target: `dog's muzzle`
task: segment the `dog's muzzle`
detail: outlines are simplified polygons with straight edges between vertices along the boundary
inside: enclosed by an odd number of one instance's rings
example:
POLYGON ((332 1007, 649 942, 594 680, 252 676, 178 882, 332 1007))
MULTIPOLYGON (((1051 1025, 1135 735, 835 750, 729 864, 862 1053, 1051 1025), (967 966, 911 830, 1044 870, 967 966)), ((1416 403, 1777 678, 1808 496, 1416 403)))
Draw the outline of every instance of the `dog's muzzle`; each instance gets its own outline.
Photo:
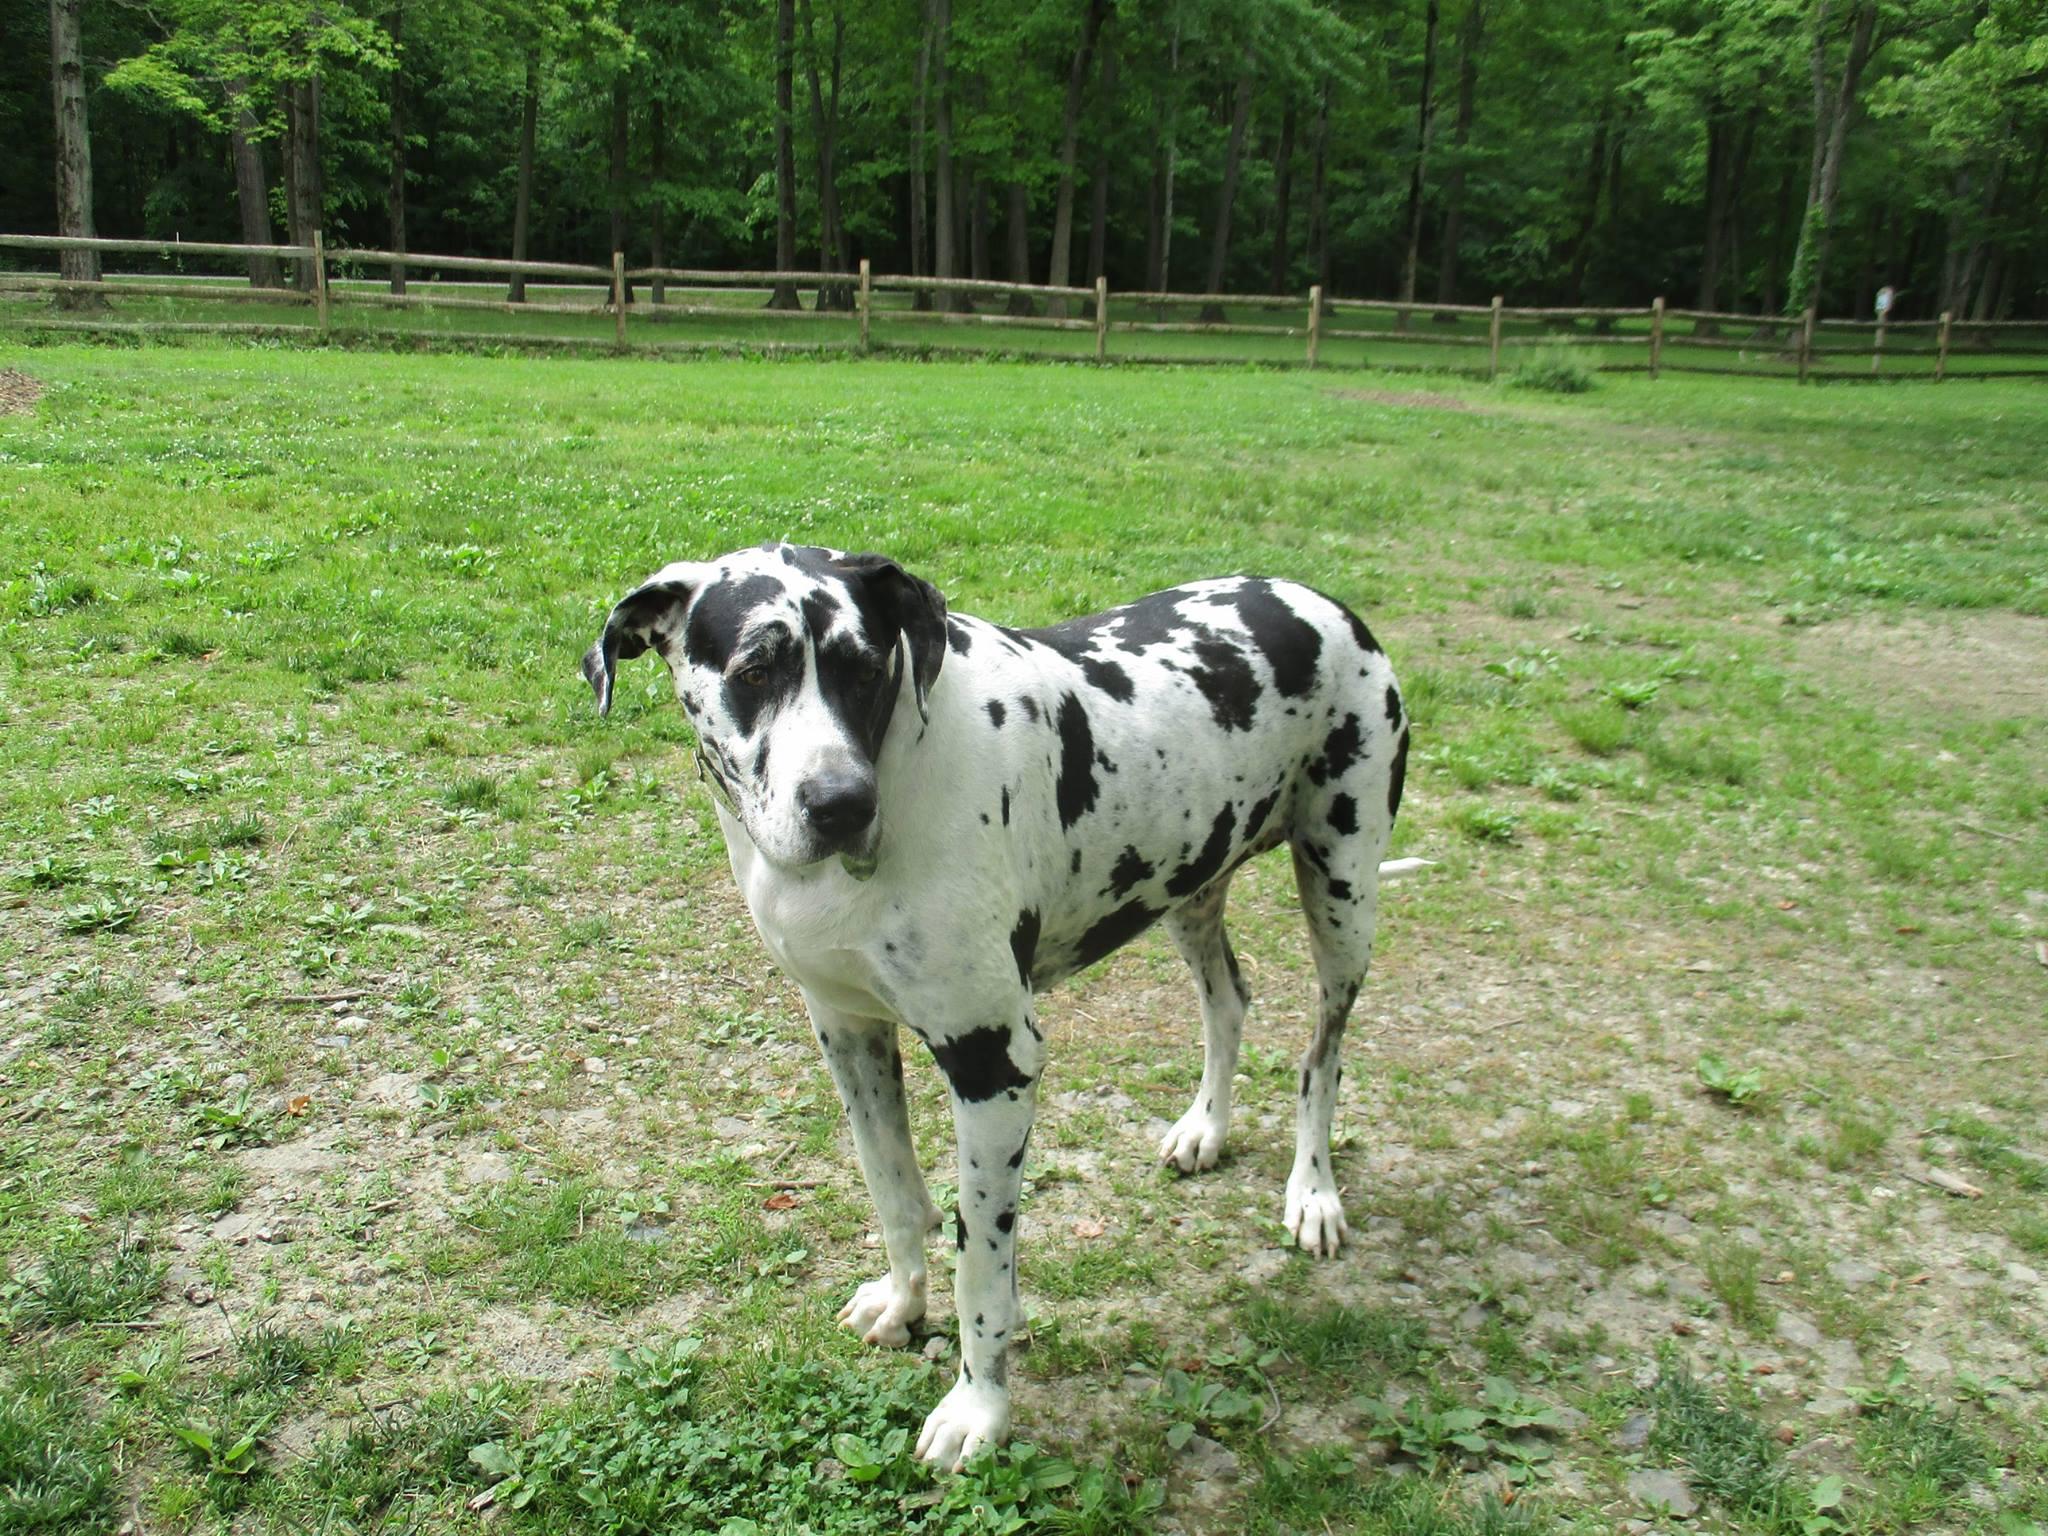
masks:
MULTIPOLYGON (((816 780, 800 785, 797 796, 800 812, 823 840, 830 841, 849 832, 859 832, 871 826, 876 812, 876 798, 871 779, 849 788, 834 783, 841 776, 827 775, 815 791, 816 780)), ((714 764, 700 751, 695 754, 699 777, 715 800, 735 821, 745 823, 728 785, 714 764)), ((840 850, 838 855, 845 872, 858 881, 870 880, 879 866, 878 850, 872 839, 867 846, 840 850)))

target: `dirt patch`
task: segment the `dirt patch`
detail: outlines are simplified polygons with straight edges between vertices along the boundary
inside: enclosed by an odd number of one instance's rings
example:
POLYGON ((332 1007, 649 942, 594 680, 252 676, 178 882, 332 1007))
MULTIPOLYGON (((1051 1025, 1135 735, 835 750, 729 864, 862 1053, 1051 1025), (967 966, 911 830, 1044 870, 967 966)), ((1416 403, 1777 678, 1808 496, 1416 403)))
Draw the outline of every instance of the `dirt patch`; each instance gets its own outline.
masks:
POLYGON ((1989 610, 1924 617, 1861 616, 1799 632, 1793 651, 1800 664, 1868 697, 1890 712, 1915 713, 1932 710, 1982 719, 2048 719, 2048 697, 2038 680, 2048 673, 2048 619, 1989 610))
POLYGON ((41 381, 12 368, 0 370, 0 415, 30 413, 44 392, 44 386, 41 381))
POLYGON ((1470 413, 1478 413, 1478 408, 1468 401, 1459 397, 1428 391, 1403 391, 1336 389, 1328 392, 1339 398, 1364 401, 1372 403, 1470 413))

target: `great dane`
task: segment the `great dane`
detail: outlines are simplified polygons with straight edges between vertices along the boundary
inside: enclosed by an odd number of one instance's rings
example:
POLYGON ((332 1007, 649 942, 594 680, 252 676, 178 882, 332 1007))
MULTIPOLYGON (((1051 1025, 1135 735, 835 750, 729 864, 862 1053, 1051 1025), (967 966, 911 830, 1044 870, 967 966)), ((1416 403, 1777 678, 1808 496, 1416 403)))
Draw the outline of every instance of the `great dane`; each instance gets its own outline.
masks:
POLYGON ((733 872, 769 954, 800 986, 880 1217, 889 1273, 858 1287, 839 1317, 871 1344, 902 1347, 927 1309, 926 1234, 943 1220, 927 1193, 907 1117, 897 1030, 906 1026, 928 1046, 949 1085, 958 1146, 958 1379, 924 1424, 917 1454, 952 1468, 1008 1434, 1007 1352, 1021 1325, 1015 1250, 1021 1180, 1046 1053, 1033 997, 1162 921, 1197 981, 1206 1053, 1199 1092, 1158 1149, 1163 1161, 1189 1173, 1216 1164, 1224 1146, 1248 992, 1223 925, 1227 884, 1245 860, 1284 843, 1290 848, 1320 987, 1319 1023, 1300 1063, 1294 1162, 1285 1190, 1284 1227, 1303 1250, 1333 1256, 1348 1233, 1328 1148, 1343 1028, 1368 967, 1381 865, 1401 798, 1409 732, 1393 671, 1367 627, 1338 601, 1288 581, 1234 578, 1197 582, 1047 628, 1024 631, 953 613, 935 587, 880 556, 777 544, 663 568, 617 602, 583 664, 602 713, 610 709, 617 663, 653 649, 668 665, 717 805, 733 872))

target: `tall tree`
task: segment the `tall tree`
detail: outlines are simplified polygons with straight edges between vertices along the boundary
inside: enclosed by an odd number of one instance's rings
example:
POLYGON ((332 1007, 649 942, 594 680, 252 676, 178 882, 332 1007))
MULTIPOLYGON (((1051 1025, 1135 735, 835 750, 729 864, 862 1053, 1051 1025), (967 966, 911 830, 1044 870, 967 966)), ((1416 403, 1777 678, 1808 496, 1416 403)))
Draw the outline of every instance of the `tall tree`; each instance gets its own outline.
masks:
MULTIPOLYGON (((816 155, 820 233, 820 266, 829 272, 849 271, 849 257, 839 207, 836 166, 846 23, 843 5, 837 0, 833 6, 833 33, 829 68, 820 70, 812 0, 803 0, 802 15, 813 141, 816 155)), ((821 288, 818 301, 820 308, 851 309, 854 302, 850 287, 840 284, 821 288)))
MULTIPOLYGON (((55 147, 55 192, 58 234, 74 238, 95 238, 91 149, 80 28, 81 0, 50 0, 51 75, 55 147)), ((100 254, 94 250, 64 250, 59 257, 60 276, 72 282, 98 282, 101 278, 100 254)), ((93 294, 63 295, 62 303, 79 307, 97 307, 101 301, 93 294)))
MULTIPOLYGON (((1233 92, 1233 106, 1215 217, 1212 223, 1211 253, 1203 293, 1210 295, 1221 295, 1228 254, 1232 217, 1241 171, 1243 149, 1248 129, 1255 81, 1255 54, 1247 44, 1233 92)), ((1203 321, 1222 321, 1226 314, 1220 303, 1206 303, 1200 312, 1203 321)))
MULTIPOLYGON (((390 230, 390 250, 400 257, 406 253, 406 174, 407 152, 402 41, 405 8, 401 3, 393 6, 387 28, 394 65, 388 76, 389 102, 389 174, 387 196, 387 214, 390 230)), ((390 267, 390 292, 401 295, 406 292, 406 268, 402 261, 390 267)))
POLYGON ((1415 297, 1422 230, 1426 156, 1434 114, 1433 92, 1440 0, 1427 0, 1421 79, 1407 198, 1405 251, 1402 264, 1399 297, 1403 306, 1396 315, 1399 329, 1408 329, 1409 308, 1415 297))
MULTIPOLYGON (((522 95, 521 120, 517 164, 517 179, 511 241, 511 256, 515 262, 528 260, 539 100, 540 55, 537 41, 526 49, 524 64, 525 83, 522 95)), ((523 303, 526 298, 526 275, 516 270, 511 276, 507 295, 510 302, 523 303)))
MULTIPOLYGON (((949 66, 952 27, 951 0, 930 0, 932 20, 932 89, 934 101, 935 166, 935 242, 933 276, 941 280, 960 276, 957 247, 958 223, 955 206, 954 125, 949 66)), ((958 290, 941 290, 936 297, 937 307, 944 312, 965 309, 964 294, 958 290)))
MULTIPOLYGON (((1076 164, 1084 83, 1107 10, 1106 0, 1089 0, 1084 14, 1082 35, 1068 71, 1063 109, 1058 181, 1048 265, 1048 285, 1057 287, 1068 285, 1069 279, 1076 164)), ((1048 301, 1048 313, 1062 318, 1067 314, 1065 299, 1053 298, 1048 301)))
MULTIPOLYGON (((774 130, 776 203, 776 270, 785 272, 796 270, 796 194, 793 137, 794 0, 777 0, 775 44, 775 126, 774 130)), ((793 282, 776 282, 766 307, 786 311, 801 308, 801 300, 793 282)))
POLYGON ((1853 15, 1848 46, 1839 79, 1825 122, 1815 121, 1817 177, 1801 227, 1788 296, 1789 307, 1797 312, 1818 303, 1822 294, 1829 240, 1840 192, 1849 126, 1857 105, 1858 91, 1870 54, 1877 17, 1877 0, 1859 0, 1853 15))
POLYGON ((1437 301, 1441 304, 1457 303, 1459 248, 1463 233, 1464 195, 1468 164, 1466 156, 1476 111, 1478 62, 1485 24, 1484 0, 1469 0, 1460 29, 1457 99, 1454 118, 1452 145, 1443 183, 1437 278, 1437 301))
MULTIPOLYGON (((251 245, 273 244, 269 202, 269 191, 257 118, 248 101, 246 81, 237 81, 230 88, 231 123, 228 129, 236 181, 237 201, 242 242, 251 245)), ((268 255, 251 255, 247 261, 250 285, 260 288, 273 288, 281 285, 277 259, 268 255)))

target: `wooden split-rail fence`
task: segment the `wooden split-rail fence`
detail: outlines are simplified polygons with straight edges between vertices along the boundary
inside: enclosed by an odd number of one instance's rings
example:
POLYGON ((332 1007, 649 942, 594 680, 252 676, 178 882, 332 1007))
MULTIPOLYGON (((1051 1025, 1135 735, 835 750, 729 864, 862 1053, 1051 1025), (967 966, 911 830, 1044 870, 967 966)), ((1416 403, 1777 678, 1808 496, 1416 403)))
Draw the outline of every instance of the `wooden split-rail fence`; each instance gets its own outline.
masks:
MULTIPOLYGON (((1264 339, 1255 361, 1323 367, 1332 344, 1486 349, 1484 375, 1498 378, 1506 355, 1528 348, 1593 347, 1603 370, 1752 374, 1798 378, 1857 376, 1822 360, 1855 357, 1879 375, 1887 359, 1928 363, 1910 376, 1946 379, 1957 332, 1968 333, 1971 349, 2009 359, 2048 357, 2048 322, 1927 320, 1873 321, 1675 309, 1659 297, 1649 306, 1583 307, 1446 304, 1335 297, 1317 286, 1295 295, 1112 291, 1104 278, 1090 287, 876 274, 864 258, 856 272, 711 270, 628 266, 616 251, 609 266, 329 247, 317 232, 309 244, 260 245, 0 234, 0 248, 58 256, 68 251, 220 263, 263 257, 302 264, 300 287, 241 287, 239 280, 172 273, 80 280, 53 273, 0 270, 0 299, 58 301, 39 309, 0 306, 0 325, 80 331, 331 334, 335 305, 537 316, 610 314, 614 349, 713 350, 763 345, 730 339, 628 342, 628 318, 854 322, 860 351, 875 348, 875 330, 905 325, 1092 333, 1094 360, 1109 361, 1111 334, 1264 339), (378 267, 419 280, 422 273, 528 277, 599 288, 600 300, 483 298, 446 292, 384 292, 334 274, 378 267), (80 303, 132 298, 303 305, 313 311, 313 323, 235 324, 216 319, 124 321, 82 311, 80 303), (815 289, 816 307, 739 307, 738 296, 815 289), (682 302, 634 302, 636 283, 680 291, 682 302), (1020 297, 1031 313, 974 310, 974 300, 1020 297), (1252 323, 1226 317, 1243 310, 1291 313, 1281 323, 1252 323), (944 308, 877 303, 878 294, 908 294, 944 308), (1696 355, 1717 350, 1742 354, 1721 364, 1696 355), (1298 353, 1273 348, 1275 338, 1299 343, 1298 353), (1824 332, 1856 343, 1829 345, 1824 332)), ((431 339, 502 344, 605 345, 602 335, 434 329, 431 339)), ((1118 361, 1195 362, 1246 360, 1198 352, 1143 358, 1119 350, 1118 361)), ((765 344, 770 350, 824 350, 836 344, 765 344)), ((1476 365, 1434 362, 1433 367, 1478 373, 1476 365)), ((1354 359, 1370 366, 1390 366, 1383 357, 1354 359)), ((918 350, 946 350, 919 340, 918 350)))

